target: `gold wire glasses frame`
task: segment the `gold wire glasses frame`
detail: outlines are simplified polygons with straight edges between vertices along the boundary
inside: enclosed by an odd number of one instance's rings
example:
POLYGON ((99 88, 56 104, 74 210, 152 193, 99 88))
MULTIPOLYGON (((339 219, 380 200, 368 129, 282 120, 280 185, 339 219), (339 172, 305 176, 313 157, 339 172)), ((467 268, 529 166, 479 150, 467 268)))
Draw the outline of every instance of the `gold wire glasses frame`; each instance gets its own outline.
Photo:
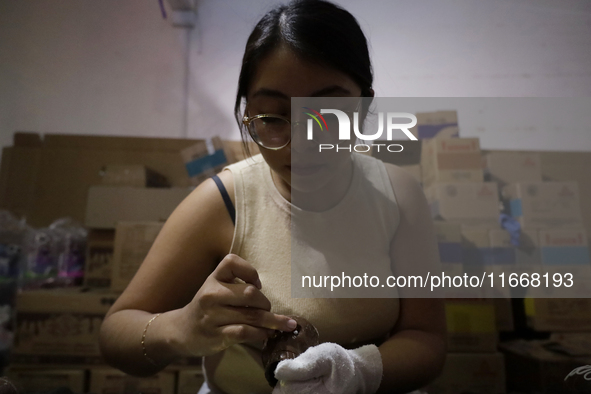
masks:
POLYGON ((272 150, 279 150, 288 145, 291 141, 291 120, 280 115, 272 114, 260 114, 251 117, 245 116, 243 117, 242 121, 254 141, 261 147, 272 150))
MULTIPOLYGON (((245 115, 242 120, 242 122, 255 142, 260 146, 266 149, 273 150, 279 150, 287 146, 291 142, 292 136, 292 128, 305 124, 305 122, 292 122, 290 118, 275 114, 260 114, 249 117, 245 115)), ((354 111, 349 110, 344 110, 352 120, 354 111)), ((318 142, 319 138, 315 136, 314 140, 318 142)))

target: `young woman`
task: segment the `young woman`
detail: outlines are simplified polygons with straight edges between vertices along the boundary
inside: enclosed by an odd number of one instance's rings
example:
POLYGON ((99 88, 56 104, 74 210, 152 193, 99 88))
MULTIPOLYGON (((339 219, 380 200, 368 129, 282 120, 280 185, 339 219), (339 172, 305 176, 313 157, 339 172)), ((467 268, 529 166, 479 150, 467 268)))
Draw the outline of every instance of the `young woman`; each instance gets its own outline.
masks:
MULTIPOLYGON (((101 348, 108 363, 133 375, 151 375, 181 356, 203 356, 207 383, 201 392, 224 393, 269 393, 274 390, 265 381, 260 352, 262 342, 277 330, 292 331, 297 323, 287 316, 301 315, 317 326, 322 342, 293 361, 280 363, 275 374, 280 381, 274 393, 315 392, 337 393, 410 392, 428 384, 441 370, 445 353, 445 326, 442 302, 435 299, 401 298, 368 299, 364 298, 291 298, 290 285, 291 213, 329 213, 353 203, 382 220, 361 222, 357 228, 343 230, 348 235, 370 231, 378 235, 372 256, 366 254, 367 248, 351 248, 344 260, 352 267, 362 265, 369 258, 386 262, 393 274, 405 273, 403 268, 439 262, 428 206, 419 184, 404 170, 355 153, 330 163, 308 162, 296 142, 305 131, 290 127, 291 97, 373 97, 372 74, 366 39, 354 17, 336 5, 318 0, 303 0, 275 8, 262 18, 248 39, 239 80, 235 111, 238 122, 261 147, 261 154, 239 163, 218 174, 220 185, 210 179, 201 184, 171 215, 135 277, 108 313, 101 328, 101 348), (336 166, 340 177, 329 177, 329 166, 336 166), (306 206, 293 205, 292 201, 312 202, 306 206)), ((326 264, 321 253, 315 253, 304 235, 298 241, 314 264, 326 264)))

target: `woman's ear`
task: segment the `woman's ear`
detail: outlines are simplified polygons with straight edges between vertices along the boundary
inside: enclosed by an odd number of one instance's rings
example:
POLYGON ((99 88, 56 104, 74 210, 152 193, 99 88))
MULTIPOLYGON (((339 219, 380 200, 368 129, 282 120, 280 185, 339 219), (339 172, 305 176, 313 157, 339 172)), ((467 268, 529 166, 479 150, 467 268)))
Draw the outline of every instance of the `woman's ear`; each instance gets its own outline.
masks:
POLYGON ((368 92, 370 96, 371 97, 375 97, 375 92, 371 87, 368 92))

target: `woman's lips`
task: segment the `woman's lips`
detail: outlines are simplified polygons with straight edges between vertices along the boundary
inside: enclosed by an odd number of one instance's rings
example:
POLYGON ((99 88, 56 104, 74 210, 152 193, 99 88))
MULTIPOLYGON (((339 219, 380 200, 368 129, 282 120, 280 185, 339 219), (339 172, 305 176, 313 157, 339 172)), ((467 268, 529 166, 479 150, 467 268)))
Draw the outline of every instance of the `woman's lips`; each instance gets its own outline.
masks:
POLYGON ((292 165, 288 166, 288 167, 292 173, 293 174, 300 176, 307 176, 312 175, 318 172, 324 168, 325 166, 324 164, 321 164, 317 165, 307 165, 303 166, 297 165, 292 165))

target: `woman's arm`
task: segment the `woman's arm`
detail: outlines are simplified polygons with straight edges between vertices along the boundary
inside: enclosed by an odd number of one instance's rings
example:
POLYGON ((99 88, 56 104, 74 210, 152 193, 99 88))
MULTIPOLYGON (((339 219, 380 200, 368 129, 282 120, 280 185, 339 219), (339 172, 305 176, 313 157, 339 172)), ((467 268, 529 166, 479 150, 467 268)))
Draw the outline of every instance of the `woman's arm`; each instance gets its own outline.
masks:
MULTIPOLYGON (((155 373, 177 358, 183 356, 200 356, 214 353, 236 343, 264 340, 274 328, 289 331, 288 318, 270 313, 270 303, 261 292, 257 272, 249 263, 234 255, 228 255, 233 235, 233 225, 216 185, 211 179, 198 186, 176 209, 165 224, 137 273, 126 289, 109 311, 101 327, 100 344, 103 356, 109 364, 131 374, 145 376, 155 373)), ((227 170, 219 174, 231 197, 233 193, 232 174, 227 170)))
MULTIPOLYGON (((392 336, 378 348, 382 356, 384 372, 383 380, 378 393, 405 393, 425 386, 439 375, 445 359, 446 345, 446 327, 443 300, 437 298, 404 298, 404 293, 401 294, 399 318, 392 336)), ((399 208, 400 216, 400 223, 391 245, 391 259, 393 266, 394 275, 420 275, 425 276, 428 271, 432 272, 440 271, 438 249, 429 208, 421 187, 412 176, 399 167, 386 164, 399 208)), ((421 294, 413 293, 413 297, 421 294)))

